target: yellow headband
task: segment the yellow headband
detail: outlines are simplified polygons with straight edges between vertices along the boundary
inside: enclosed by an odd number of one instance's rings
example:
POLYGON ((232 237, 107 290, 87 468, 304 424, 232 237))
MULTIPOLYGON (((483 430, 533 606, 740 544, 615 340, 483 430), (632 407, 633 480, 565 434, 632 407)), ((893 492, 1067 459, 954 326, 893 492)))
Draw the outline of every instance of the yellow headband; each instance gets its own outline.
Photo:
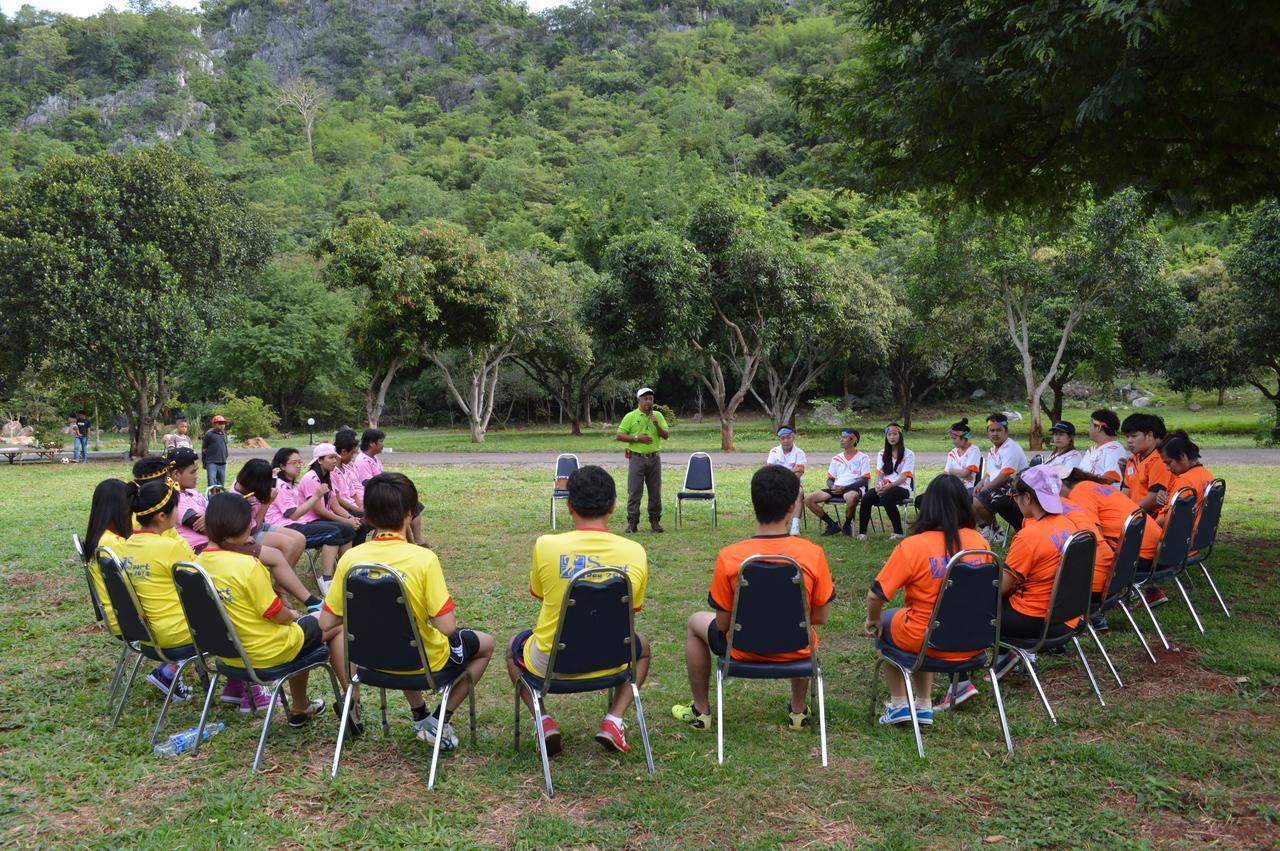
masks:
POLYGON ((155 473, 145 476, 139 477, 135 477, 134 481, 139 483, 151 480, 165 476, 174 468, 174 463, 171 461, 166 464, 166 466, 155 473))
MULTIPOLYGON (((165 494, 157 504, 149 508, 135 512, 136 516, 140 517, 152 514, 163 508, 170 500, 174 492, 180 492, 181 489, 177 482, 167 476, 164 483, 167 488, 165 494)), ((149 478, 155 478, 154 476, 149 478)))

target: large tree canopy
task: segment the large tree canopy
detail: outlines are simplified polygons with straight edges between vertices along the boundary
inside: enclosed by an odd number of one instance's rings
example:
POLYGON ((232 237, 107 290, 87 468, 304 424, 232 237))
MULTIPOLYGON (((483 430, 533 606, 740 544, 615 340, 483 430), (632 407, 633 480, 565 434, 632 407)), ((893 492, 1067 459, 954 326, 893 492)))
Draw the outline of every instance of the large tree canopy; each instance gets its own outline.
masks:
POLYGON ((1280 65, 1274 58, 1280 39, 1280 4, 1239 0, 1216 3, 1168 0, 958 3, 950 0, 846 0, 846 10, 866 36, 860 50, 835 73, 802 80, 794 94, 827 132, 842 142, 846 179, 867 179, 878 186, 904 189, 943 186, 987 206, 1069 200, 1088 182, 1105 194, 1135 183, 1164 198, 1224 207, 1280 193, 1280 65))

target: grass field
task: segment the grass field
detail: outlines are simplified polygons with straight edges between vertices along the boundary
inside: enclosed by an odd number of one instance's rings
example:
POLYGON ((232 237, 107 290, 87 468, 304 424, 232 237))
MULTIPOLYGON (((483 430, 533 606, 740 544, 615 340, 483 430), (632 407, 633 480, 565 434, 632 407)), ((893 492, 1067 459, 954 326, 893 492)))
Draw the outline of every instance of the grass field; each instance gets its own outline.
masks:
MULTIPOLYGON (((867 585, 889 552, 888 542, 823 538, 840 594, 821 641, 827 685, 831 765, 819 768, 816 737, 783 730, 783 684, 732 682, 727 699, 727 763, 717 767, 713 734, 689 731, 669 717, 670 705, 688 696, 682 656, 684 621, 704 604, 716 548, 751 533, 745 469, 720 472, 721 524, 715 531, 695 505, 681 531, 640 535, 653 564, 649 593, 637 627, 652 640, 654 663, 644 694, 658 773, 647 776, 633 721, 627 725, 636 749, 625 757, 605 753, 591 740, 604 701, 591 696, 553 698, 550 706, 565 734, 566 751, 553 765, 558 798, 545 800, 534 747, 511 752, 512 689, 498 663, 479 684, 480 736, 443 760, 437 789, 425 792, 429 752, 412 738, 403 698, 392 695, 392 736, 372 732, 349 746, 336 783, 326 777, 337 727, 331 715, 301 733, 279 724, 271 735, 261 776, 248 775, 258 723, 229 709, 213 713, 228 726, 195 757, 154 758, 146 741, 162 698, 146 683, 136 686, 117 729, 101 713, 116 649, 92 624, 84 583, 70 551, 69 534, 83 530, 92 484, 125 466, 0 466, 0 578, 6 591, 0 599, 0 845, 196 847, 334 846, 597 847, 962 846, 1260 847, 1280 842, 1279 626, 1280 476, 1265 468, 1221 468, 1230 488, 1215 572, 1236 616, 1226 620, 1201 580, 1192 590, 1209 632, 1201 637, 1178 601, 1158 611, 1176 649, 1152 667, 1119 623, 1107 642, 1129 687, 1103 682, 1108 708, 1100 708, 1078 666, 1061 657, 1045 661, 1045 681, 1062 723, 1050 725, 1027 680, 1011 676, 1007 697, 1016 753, 1007 759, 989 691, 926 731, 927 760, 918 760, 909 730, 866 726, 871 643, 860 635, 867 585)), ((526 582, 531 543, 547 527, 544 469, 407 469, 425 495, 428 536, 436 543, 462 620, 505 641, 535 618, 526 582)), ((173 712, 169 733, 194 725, 199 709, 187 704, 173 712)))

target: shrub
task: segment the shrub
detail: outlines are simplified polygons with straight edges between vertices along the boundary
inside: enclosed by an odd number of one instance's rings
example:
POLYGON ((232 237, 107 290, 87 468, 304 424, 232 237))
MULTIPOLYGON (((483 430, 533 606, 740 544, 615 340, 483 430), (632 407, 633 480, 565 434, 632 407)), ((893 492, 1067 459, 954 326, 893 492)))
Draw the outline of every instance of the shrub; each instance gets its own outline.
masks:
POLYGON ((227 391, 224 395, 225 400, 219 411, 230 421, 229 427, 240 441, 253 437, 269 438, 276 430, 280 419, 272 408, 256 396, 247 396, 241 397, 227 391))
POLYGON ((665 404, 654 403, 654 409, 662 414, 667 423, 668 429, 672 429, 676 427, 677 423, 677 416, 672 408, 665 404))

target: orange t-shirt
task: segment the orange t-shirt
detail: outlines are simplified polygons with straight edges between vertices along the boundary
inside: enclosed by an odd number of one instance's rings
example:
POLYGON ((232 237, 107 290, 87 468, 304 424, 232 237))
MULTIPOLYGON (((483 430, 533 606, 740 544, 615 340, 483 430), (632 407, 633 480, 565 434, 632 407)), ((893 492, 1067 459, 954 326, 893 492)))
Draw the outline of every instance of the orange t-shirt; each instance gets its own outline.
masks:
MULTIPOLYGON (((1081 482, 1073 488, 1070 498, 1072 502, 1093 508, 1106 541, 1114 550, 1118 550, 1125 522, 1138 508, 1137 503, 1112 486, 1089 482, 1081 482)), ((1161 535, 1160 526, 1149 518, 1145 525, 1139 558, 1154 559, 1161 535)))
MULTIPOLYGON (((893 643, 904 650, 918 652, 923 641, 929 619, 936 603, 949 558, 945 548, 945 537, 942 531, 929 531, 907 537, 898 544, 875 579, 884 597, 889 600, 900 588, 905 589, 905 605, 894 614, 889 624, 893 643)), ((988 549, 989 545, 975 529, 960 529, 960 549, 988 549)), ((968 659, 980 652, 979 648, 969 652, 926 650, 926 656, 951 661, 968 659)))
POLYGON ((1010 605, 1019 612, 1029 617, 1045 619, 1060 563, 1062 551, 1067 541, 1077 530, 1077 524, 1064 515, 1049 514, 1036 523, 1028 517, 1022 528, 1015 536, 1006 556, 1006 565, 1025 581, 1008 598, 1010 605))
MULTIPOLYGON (((776 536, 755 536, 728 546, 719 550, 708 597, 711 606, 727 612, 732 611, 734 595, 742 562, 753 555, 785 555, 795 560, 801 566, 811 611, 830 602, 836 594, 825 552, 822 548, 805 539, 788 535, 776 536)), ((809 649, 805 647, 799 650, 780 654, 757 654, 733 650, 733 660, 752 662, 791 661, 809 658, 809 649)), ((814 647, 818 644, 817 630, 813 629, 814 647)))
MULTIPOLYGON (((1114 566, 1115 552, 1105 535, 1094 505, 1090 503, 1078 503, 1073 500, 1079 488, 1072 492, 1072 500, 1062 496, 1063 511, 1062 515, 1072 523, 1075 531, 1092 531, 1097 539, 1092 583, 1091 588, 1094 593, 1104 593, 1108 586, 1114 566)), ((1025 516, 1023 522, 1023 528, 1037 523, 1031 516, 1025 516)))
MULTIPOLYGON (((1208 485, 1214 480, 1214 476, 1200 463, 1174 478, 1169 488, 1170 503, 1181 488, 1188 487, 1195 492, 1195 507, 1192 536, 1194 536, 1200 515, 1205 491, 1208 485)), ((1159 509, 1162 516, 1168 512, 1169 503, 1159 509)))
POLYGON ((1133 454, 1126 463, 1124 485, 1128 489, 1130 498, 1136 503, 1140 502, 1154 489, 1162 488, 1169 489, 1174 479, 1157 450, 1153 449, 1141 458, 1133 454))

